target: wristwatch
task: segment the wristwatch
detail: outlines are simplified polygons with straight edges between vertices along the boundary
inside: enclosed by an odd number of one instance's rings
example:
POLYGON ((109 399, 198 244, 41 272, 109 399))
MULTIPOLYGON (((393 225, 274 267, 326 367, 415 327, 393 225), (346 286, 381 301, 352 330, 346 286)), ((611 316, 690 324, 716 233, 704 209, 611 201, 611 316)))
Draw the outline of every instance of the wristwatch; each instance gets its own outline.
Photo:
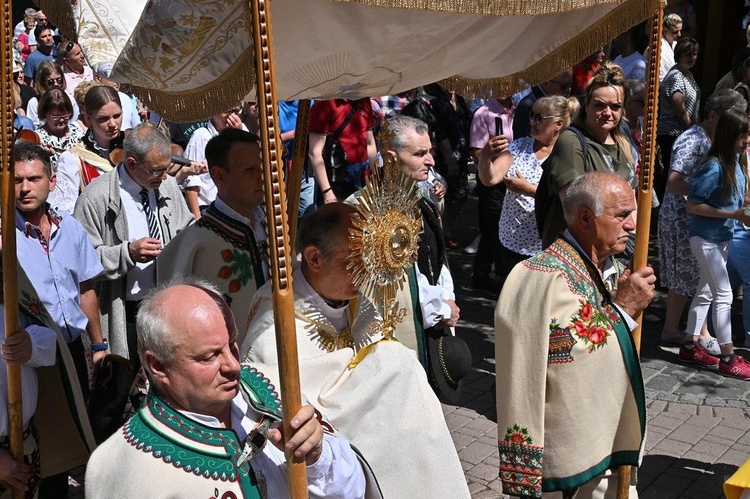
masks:
POLYGON ((91 351, 96 352, 100 351, 104 351, 108 349, 108 342, 105 338, 102 342, 98 343, 91 343, 90 346, 91 351))

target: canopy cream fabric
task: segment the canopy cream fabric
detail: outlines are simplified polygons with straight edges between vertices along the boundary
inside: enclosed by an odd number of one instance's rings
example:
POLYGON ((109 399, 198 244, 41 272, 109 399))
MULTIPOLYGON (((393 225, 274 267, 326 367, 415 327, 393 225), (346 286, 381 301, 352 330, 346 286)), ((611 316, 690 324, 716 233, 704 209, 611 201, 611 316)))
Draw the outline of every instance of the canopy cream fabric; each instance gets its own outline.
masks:
MULTIPOLYGON (((278 99, 358 97, 388 95, 438 80, 467 96, 506 96, 526 84, 536 84, 559 74, 632 26, 654 14, 663 4, 663 0, 426 0, 271 0, 278 99)), ((167 119, 182 121, 205 118, 222 112, 239 102, 254 86, 253 58, 250 33, 251 17, 246 0, 149 0, 116 64, 115 79, 131 85, 131 89, 167 119)), ((90 58, 102 50, 95 44, 104 39, 121 40, 122 36, 91 36, 92 30, 82 31, 92 19, 77 19, 82 46, 90 58)), ((112 27, 120 34, 128 32, 124 18, 119 25, 114 19, 101 27, 104 33, 112 27)), ((136 9, 142 0, 127 5, 136 9)))

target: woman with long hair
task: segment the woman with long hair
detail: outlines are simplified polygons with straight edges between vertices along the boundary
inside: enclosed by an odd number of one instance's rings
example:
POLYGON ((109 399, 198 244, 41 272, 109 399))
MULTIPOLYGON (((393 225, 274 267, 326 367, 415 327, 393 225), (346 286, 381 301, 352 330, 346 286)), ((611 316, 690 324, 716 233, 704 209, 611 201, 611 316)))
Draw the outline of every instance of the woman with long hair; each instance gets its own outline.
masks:
POLYGON ((480 155, 478 173, 480 181, 488 187, 504 183, 507 187, 499 222, 500 249, 502 256, 502 269, 497 270, 498 277, 502 283, 514 266, 521 261, 541 251, 542 243, 537 230, 534 213, 535 203, 534 196, 543 172, 542 166, 550 154, 560 134, 571 123, 571 103, 563 96, 549 96, 538 99, 533 105, 529 118, 532 136, 517 138, 509 145, 507 150, 499 154, 493 153, 490 144, 484 147, 480 155))
POLYGON ((699 364, 710 369, 718 369, 720 374, 745 380, 750 379, 750 364, 743 358, 734 354, 731 326, 731 307, 733 294, 726 266, 727 260, 727 250, 736 222, 750 226, 750 216, 746 215, 744 209, 747 177, 747 146, 750 139, 750 118, 743 110, 729 109, 718 120, 712 144, 708 151, 706 160, 690 181, 686 209, 691 218, 690 229, 690 247, 700 270, 700 280, 689 310, 686 339, 679 353, 680 360, 699 364), (701 328, 713 303, 713 323, 721 352, 719 358, 709 355, 697 342, 701 328))
POLYGON ((62 175, 68 177, 72 189, 65 197, 65 204, 59 208, 71 214, 77 198, 81 190, 92 180, 100 175, 113 169, 118 164, 117 150, 122 148, 124 133, 120 131, 122 119, 122 110, 118 93, 111 87, 100 85, 91 88, 86 94, 84 101, 84 111, 90 127, 80 143, 76 144, 68 151, 62 154, 58 160, 58 184, 62 175))
POLYGON ((570 182, 587 172, 594 171, 606 171, 616 173, 625 179, 634 188, 636 183, 635 172, 636 159, 629 135, 629 128, 623 123, 624 109, 629 93, 629 88, 621 68, 609 61, 605 61, 586 87, 583 97, 583 104, 578 113, 572 113, 572 125, 561 133, 545 165, 545 172, 540 182, 536 197, 537 220, 544 248, 549 246, 567 226, 564 219, 560 196, 570 182))

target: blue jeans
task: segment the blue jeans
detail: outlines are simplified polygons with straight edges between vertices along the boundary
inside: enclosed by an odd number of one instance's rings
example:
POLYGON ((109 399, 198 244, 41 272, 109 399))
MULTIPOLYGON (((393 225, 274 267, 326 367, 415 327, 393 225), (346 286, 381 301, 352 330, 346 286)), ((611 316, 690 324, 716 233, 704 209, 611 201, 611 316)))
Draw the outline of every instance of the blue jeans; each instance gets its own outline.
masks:
POLYGON ((733 288, 736 288, 740 283, 744 283, 743 290, 743 321, 745 333, 745 345, 750 344, 750 231, 740 230, 736 230, 728 249, 727 269, 733 288))
POLYGON ((299 211, 300 220, 308 211, 313 211, 315 207, 314 197, 315 193, 315 178, 311 175, 309 176, 305 176, 302 180, 300 192, 299 211))

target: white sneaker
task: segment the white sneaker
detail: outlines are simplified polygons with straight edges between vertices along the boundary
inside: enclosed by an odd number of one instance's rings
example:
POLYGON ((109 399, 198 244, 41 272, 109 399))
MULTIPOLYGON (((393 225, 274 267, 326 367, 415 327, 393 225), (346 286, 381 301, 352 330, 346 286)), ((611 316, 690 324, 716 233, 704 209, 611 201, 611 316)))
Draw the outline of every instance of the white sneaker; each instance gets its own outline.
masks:
POLYGON ((720 356, 721 352, 718 342, 715 337, 710 337, 706 340, 699 339, 698 344, 705 349, 708 354, 715 356, 720 356))
POLYGON ((685 336, 685 332, 681 331, 668 331, 663 329, 660 335, 660 343, 672 344, 680 346, 684 343, 685 336))
POLYGON ((481 236, 482 235, 478 235, 470 244, 463 249, 464 253, 469 254, 476 254, 480 242, 481 236))

